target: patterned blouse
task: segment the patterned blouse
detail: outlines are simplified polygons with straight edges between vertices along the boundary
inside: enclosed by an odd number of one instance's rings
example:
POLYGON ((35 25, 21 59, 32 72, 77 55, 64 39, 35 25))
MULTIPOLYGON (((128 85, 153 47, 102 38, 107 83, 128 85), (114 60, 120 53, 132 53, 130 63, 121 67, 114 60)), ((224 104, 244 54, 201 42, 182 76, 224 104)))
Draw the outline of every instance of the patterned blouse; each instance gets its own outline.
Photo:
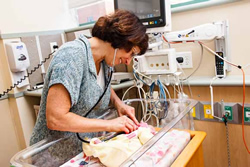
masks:
MULTIPOLYGON (((71 99, 71 107, 69 111, 84 117, 91 107, 94 106, 103 92, 103 90, 97 83, 97 74, 93 57, 88 39, 82 35, 80 37, 83 41, 77 39, 73 41, 65 43, 55 54, 51 62, 46 75, 41 101, 39 114, 30 140, 30 146, 44 139, 48 139, 51 141, 55 140, 59 138, 64 138, 64 140, 44 151, 45 152, 33 157, 33 163, 39 166, 53 166, 50 161, 58 160, 57 164, 54 162, 55 166, 66 161, 68 159, 76 155, 82 151, 82 144, 77 138, 75 133, 69 132, 57 131, 48 129, 46 119, 46 102, 49 88, 56 84, 62 84, 67 90, 71 99)), ((109 88, 100 102, 95 108, 87 117, 90 118, 96 118, 103 114, 104 111, 108 106, 110 99, 110 86, 109 88)), ((108 67, 104 60, 103 63, 105 74, 105 81, 108 82, 108 67)))

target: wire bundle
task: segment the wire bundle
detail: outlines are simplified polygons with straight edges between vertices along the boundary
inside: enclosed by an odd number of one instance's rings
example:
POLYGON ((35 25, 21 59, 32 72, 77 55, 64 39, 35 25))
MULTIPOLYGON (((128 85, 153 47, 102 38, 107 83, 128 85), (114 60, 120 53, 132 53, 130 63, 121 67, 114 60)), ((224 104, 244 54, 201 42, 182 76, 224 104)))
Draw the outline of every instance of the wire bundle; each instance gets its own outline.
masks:
MULTIPOLYGON (((244 122, 244 113, 245 97, 245 73, 243 68, 247 68, 250 64, 245 65, 242 69, 242 67, 241 65, 237 65, 225 59, 220 56, 214 51, 203 43, 204 42, 199 41, 195 41, 191 40, 192 41, 185 41, 188 42, 193 42, 191 43, 198 42, 202 47, 202 48, 204 47, 210 52, 214 55, 221 59, 230 65, 235 67, 241 70, 242 71, 243 81, 243 94, 242 111, 242 136, 245 147, 248 153, 250 154, 250 151, 245 140, 244 122)), ((184 43, 182 42, 170 42, 163 36, 162 35, 163 40, 169 44, 169 45, 171 44, 175 44, 184 43)), ((215 80, 215 78, 213 78, 212 82, 211 80, 210 89, 211 89, 213 80, 215 80)), ((211 100, 212 99, 214 98, 212 97, 213 95, 211 90, 211 100)), ((200 66, 199 64, 198 68, 200 66)), ((192 72, 191 76, 193 74, 192 72)), ((195 72, 197 71, 196 69, 195 72)), ((220 117, 219 119, 221 119, 220 117)))

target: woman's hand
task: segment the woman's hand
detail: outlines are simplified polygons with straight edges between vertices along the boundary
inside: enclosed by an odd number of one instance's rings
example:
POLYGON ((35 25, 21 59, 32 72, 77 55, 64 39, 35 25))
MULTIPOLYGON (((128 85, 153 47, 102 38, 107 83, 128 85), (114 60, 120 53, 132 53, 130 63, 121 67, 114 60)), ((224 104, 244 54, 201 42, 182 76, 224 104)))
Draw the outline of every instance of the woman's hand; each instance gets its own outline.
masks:
POLYGON ((108 131, 113 132, 119 132, 123 131, 127 134, 134 131, 138 129, 138 127, 131 119, 126 116, 122 116, 111 120, 107 120, 109 121, 108 124, 108 131))
POLYGON ((127 116, 137 125, 139 125, 139 123, 135 116, 135 109, 132 107, 123 103, 122 101, 118 107, 117 105, 117 110, 119 114, 119 116, 123 116, 123 115, 127 116))
POLYGON ((117 110, 119 114, 119 116, 121 116, 125 115, 129 117, 134 123, 135 125, 139 125, 139 123, 136 118, 135 115, 135 109, 132 107, 125 104, 121 101, 112 88, 111 89, 111 101, 113 105, 114 105, 117 110))

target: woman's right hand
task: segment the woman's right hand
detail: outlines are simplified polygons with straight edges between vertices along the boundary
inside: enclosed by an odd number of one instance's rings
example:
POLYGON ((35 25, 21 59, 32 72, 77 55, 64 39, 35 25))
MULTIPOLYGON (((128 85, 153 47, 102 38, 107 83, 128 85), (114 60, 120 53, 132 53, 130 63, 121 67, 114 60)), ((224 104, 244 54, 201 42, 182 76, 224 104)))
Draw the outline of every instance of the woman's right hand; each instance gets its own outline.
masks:
POLYGON ((109 121, 108 131, 113 132, 119 132, 123 131, 127 134, 134 131, 138 129, 138 127, 131 119, 126 116, 123 116, 110 120, 109 121))

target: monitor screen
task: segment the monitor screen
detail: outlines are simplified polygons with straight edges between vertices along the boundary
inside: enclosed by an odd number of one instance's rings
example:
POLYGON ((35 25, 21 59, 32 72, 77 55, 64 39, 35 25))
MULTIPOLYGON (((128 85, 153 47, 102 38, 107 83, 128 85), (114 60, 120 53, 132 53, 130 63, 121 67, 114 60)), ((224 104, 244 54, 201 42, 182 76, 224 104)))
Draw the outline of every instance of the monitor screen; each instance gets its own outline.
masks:
POLYGON ((162 27, 166 25, 165 16, 165 0, 115 0, 115 9, 123 9, 128 10, 132 12, 140 18, 143 23, 147 28, 162 27))

